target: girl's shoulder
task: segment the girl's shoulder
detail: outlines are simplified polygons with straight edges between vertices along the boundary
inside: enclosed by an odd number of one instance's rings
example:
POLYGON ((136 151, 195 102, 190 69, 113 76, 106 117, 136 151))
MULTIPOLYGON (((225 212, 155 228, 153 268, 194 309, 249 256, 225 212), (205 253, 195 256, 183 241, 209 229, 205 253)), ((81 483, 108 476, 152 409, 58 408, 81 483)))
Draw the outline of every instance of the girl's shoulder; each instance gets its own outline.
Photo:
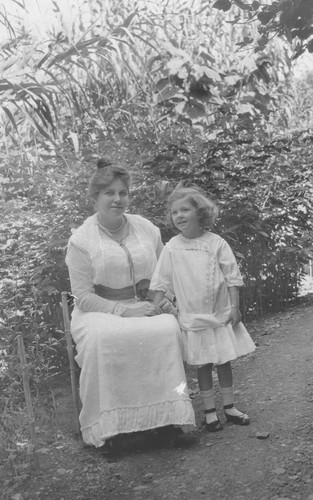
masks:
POLYGON ((221 237, 214 233, 209 232, 205 232, 200 238, 191 238, 191 239, 183 237, 180 233, 172 237, 166 244, 166 246, 168 246, 172 248, 179 246, 184 246, 188 244, 192 245, 196 243, 201 244, 201 242, 210 242, 212 245, 212 242, 220 242, 225 241, 221 237))
POLYGON ((206 231, 201 237, 197 238, 192 238, 189 240, 188 238, 184 238, 181 234, 176 235, 169 240, 167 244, 169 245, 173 245, 182 244, 185 242, 189 242, 191 243, 195 241, 200 241, 198 242, 204 241, 208 241, 213 242, 213 241, 217 242, 221 242, 225 241, 222 237, 216 234, 209 231, 206 231))
POLYGON ((206 231, 203 236, 203 237, 211 242, 214 242, 223 243, 221 242, 225 241, 222 237, 217 234, 210 231, 206 231))
POLYGON ((167 242, 166 241, 165 247, 171 248, 175 248, 175 247, 180 245, 181 243, 181 238, 179 234, 174 236, 167 242))

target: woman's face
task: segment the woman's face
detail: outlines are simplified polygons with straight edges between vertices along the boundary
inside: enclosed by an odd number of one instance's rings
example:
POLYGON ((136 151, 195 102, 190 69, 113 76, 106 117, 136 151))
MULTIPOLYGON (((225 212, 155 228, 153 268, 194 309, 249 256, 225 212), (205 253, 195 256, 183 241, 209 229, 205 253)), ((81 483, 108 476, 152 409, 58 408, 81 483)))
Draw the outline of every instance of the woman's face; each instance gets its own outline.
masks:
POLYGON ((96 201, 96 210, 99 212, 100 216, 114 218, 122 215, 124 212, 126 210, 129 198, 128 188, 120 179, 116 179, 107 187, 100 192, 96 201))

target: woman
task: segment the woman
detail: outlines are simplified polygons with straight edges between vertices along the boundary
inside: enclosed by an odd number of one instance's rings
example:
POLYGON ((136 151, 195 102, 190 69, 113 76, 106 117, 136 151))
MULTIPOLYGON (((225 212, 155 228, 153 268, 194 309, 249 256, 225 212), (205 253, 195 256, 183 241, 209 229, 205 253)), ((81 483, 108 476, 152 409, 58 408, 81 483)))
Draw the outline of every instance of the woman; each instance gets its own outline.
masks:
POLYGON ((80 394, 82 405, 80 420, 83 439, 85 443, 100 447, 109 438, 118 434, 147 430, 169 425, 194 425, 194 412, 189 398, 179 344, 179 327, 173 315, 163 313, 164 302, 157 306, 144 299, 162 246, 159 230, 149 221, 138 215, 125 214, 129 197, 130 176, 126 169, 105 159, 98 160, 98 167, 90 182, 89 193, 95 204, 96 213, 85 221, 70 237, 66 259, 69 270, 72 292, 76 299, 71 324, 71 332, 77 348, 77 362, 81 368, 80 383, 80 394))

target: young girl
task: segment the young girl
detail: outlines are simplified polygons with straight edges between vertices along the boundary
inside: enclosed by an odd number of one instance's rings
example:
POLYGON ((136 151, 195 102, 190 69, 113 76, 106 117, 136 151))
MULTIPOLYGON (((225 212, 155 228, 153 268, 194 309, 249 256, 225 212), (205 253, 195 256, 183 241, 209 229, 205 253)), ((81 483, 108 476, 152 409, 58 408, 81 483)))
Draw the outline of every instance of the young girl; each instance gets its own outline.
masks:
POLYGON ((188 364, 197 366, 199 386, 205 409, 206 429, 210 432, 216 432, 223 428, 215 409, 212 370, 213 365, 217 365, 217 372, 227 421, 240 425, 246 425, 250 423, 248 415, 234 407, 233 381, 230 361, 255 350, 255 345, 241 321, 241 315, 239 309, 239 292, 238 287, 242 286, 242 278, 232 251, 225 240, 206 229, 213 224, 218 214, 217 205, 194 188, 178 188, 170 196, 168 202, 170 220, 180 234, 172 238, 163 249, 150 284, 150 289, 155 292, 154 303, 158 305, 167 291, 176 296, 178 311, 178 319, 182 331, 183 357, 188 364))

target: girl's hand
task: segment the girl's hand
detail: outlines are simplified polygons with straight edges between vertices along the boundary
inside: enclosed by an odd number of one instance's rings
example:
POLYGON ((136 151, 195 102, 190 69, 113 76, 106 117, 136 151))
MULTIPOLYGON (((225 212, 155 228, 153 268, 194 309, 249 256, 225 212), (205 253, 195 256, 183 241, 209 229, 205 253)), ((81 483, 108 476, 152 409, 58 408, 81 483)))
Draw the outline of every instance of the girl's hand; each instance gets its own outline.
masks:
POLYGON ((164 313, 171 314, 173 311, 171 302, 168 299, 164 298, 159 302, 158 306, 162 309, 163 314, 164 313))
POLYGON ((231 310, 229 316, 225 324, 226 325, 230 323, 234 326, 240 322, 242 318, 239 308, 240 307, 233 307, 232 305, 231 310))
POLYGON ((134 317, 153 316, 161 314, 163 312, 161 308, 153 303, 144 301, 129 307, 128 307, 122 315, 124 317, 134 317))

